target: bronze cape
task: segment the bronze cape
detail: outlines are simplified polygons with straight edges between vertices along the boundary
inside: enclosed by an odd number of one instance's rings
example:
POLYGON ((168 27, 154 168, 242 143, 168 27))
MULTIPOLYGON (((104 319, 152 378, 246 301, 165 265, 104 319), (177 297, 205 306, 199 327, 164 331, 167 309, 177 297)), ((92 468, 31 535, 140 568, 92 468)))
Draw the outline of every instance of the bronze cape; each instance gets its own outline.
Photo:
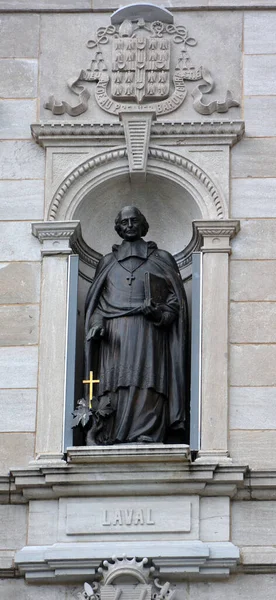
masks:
POLYGON ((176 441, 183 441, 183 433, 185 425, 185 409, 187 402, 187 360, 188 344, 187 325, 188 321, 186 296, 180 274, 175 261, 169 253, 158 249, 155 242, 143 242, 147 247, 148 256, 143 266, 147 270, 165 279, 171 291, 168 307, 168 311, 174 312, 173 321, 168 327, 158 326, 144 316, 139 309, 129 310, 125 308, 114 314, 114 308, 103 302, 103 296, 106 283, 118 267, 118 254, 121 246, 114 245, 112 253, 107 255, 100 261, 86 301, 85 340, 96 313, 102 315, 106 331, 105 339, 85 341, 85 378, 89 377, 90 369, 100 380, 97 393, 98 398, 110 398, 117 411, 112 418, 106 443, 134 442, 138 440, 157 442, 173 441, 174 432, 178 432, 176 441))

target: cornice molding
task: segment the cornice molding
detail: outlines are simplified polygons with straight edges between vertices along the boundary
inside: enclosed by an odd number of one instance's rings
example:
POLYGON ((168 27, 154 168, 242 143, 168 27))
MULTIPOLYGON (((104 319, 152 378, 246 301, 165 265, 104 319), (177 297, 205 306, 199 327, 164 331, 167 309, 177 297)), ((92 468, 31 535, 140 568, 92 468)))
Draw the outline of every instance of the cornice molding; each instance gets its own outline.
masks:
POLYGON ((66 221, 68 222, 61 221, 49 222, 36 222, 32 223, 32 233, 39 241, 42 245, 41 252, 42 256, 47 255, 67 254, 71 254, 72 252, 70 244, 77 238, 81 237, 81 227, 79 221, 66 221))
POLYGON ((222 220, 197 220, 193 222, 194 227, 203 240, 203 244, 201 247, 201 252, 225 252, 230 253, 231 251, 230 241, 233 239, 240 229, 240 221, 232 219, 226 219, 222 220))
POLYGON ((106 447, 99 449, 92 447, 83 447, 67 448, 67 463, 63 461, 55 464, 43 460, 43 456, 29 467, 12 471, 14 492, 26 500, 43 499, 52 499, 83 496, 87 497, 116 496, 151 496, 173 494, 187 495, 194 494, 206 496, 220 496, 235 497, 239 488, 244 488, 244 478, 247 472, 247 467, 238 465, 197 464, 190 462, 188 446, 178 445, 172 449, 171 445, 164 449, 155 444, 153 449, 146 445, 142 449, 123 445, 120 449, 106 447), (118 470, 123 474, 118 482, 118 470))
MULTIPOLYGON (((155 140, 159 137, 162 144, 162 139, 167 142, 171 143, 180 137, 182 142, 188 144, 190 143, 206 145, 213 144, 224 144, 232 146, 243 136, 245 127, 243 121, 239 120, 228 121, 216 120, 210 121, 187 121, 183 122, 165 121, 154 121, 151 126, 151 139, 155 140)), ((78 141, 87 142, 104 141, 108 141, 113 144, 124 139, 124 128, 122 124, 118 122, 108 123, 53 122, 36 123, 31 125, 31 130, 34 140, 43 147, 58 145, 73 145, 78 141)))
MULTIPOLYGON (((127 548, 128 557, 147 556, 154 567, 156 576, 159 572, 162 577, 175 577, 179 580, 190 578, 227 578, 231 571, 235 570, 239 559, 239 548, 230 542, 214 542, 204 543, 199 540, 189 541, 145 541, 127 541, 127 548)), ((37 582, 57 583, 69 580, 84 582, 96 575, 100 576, 98 570, 103 560, 109 560, 114 556, 124 556, 126 549, 126 543, 117 541, 103 541, 100 545, 96 543, 58 543, 47 546, 27 546, 15 554, 15 564, 20 574, 25 576, 28 582, 37 582)))

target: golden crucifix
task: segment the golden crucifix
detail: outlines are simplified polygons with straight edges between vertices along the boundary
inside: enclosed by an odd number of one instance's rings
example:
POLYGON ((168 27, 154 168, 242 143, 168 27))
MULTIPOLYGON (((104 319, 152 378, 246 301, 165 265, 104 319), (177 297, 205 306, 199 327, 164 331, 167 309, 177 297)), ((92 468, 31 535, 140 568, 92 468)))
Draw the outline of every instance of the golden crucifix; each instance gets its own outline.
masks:
POLYGON ((90 371, 90 376, 89 380, 83 380, 84 385, 85 384, 89 384, 89 398, 90 404, 89 408, 92 408, 93 389, 93 385, 94 383, 98 383, 101 381, 99 380, 94 380, 93 377, 93 371, 90 371))

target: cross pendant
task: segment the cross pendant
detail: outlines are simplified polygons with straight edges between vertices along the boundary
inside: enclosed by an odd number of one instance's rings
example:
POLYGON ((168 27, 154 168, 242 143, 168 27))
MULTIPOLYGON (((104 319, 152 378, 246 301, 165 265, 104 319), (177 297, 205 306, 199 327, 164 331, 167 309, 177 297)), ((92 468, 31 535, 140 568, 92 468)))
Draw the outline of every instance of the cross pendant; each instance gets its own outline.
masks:
POLYGON ((132 281, 136 280, 135 279, 135 278, 131 273, 130 277, 126 277, 127 282, 128 280, 128 285, 130 286, 132 285, 132 281))

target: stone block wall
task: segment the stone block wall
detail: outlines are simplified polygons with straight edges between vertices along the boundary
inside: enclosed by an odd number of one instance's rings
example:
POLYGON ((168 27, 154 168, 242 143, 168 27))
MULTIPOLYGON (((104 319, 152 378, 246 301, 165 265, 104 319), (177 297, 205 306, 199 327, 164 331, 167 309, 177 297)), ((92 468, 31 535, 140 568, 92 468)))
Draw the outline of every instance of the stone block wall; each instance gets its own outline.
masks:
POLYGON ((31 234, 30 221, 43 219, 44 191, 44 152, 31 140, 30 123, 36 120, 38 112, 39 38, 40 16, 36 14, 14 14, 2 13, 0 19, 1 34, 0 39, 0 180, 0 321, 0 399, 1 415, 0 426, 1 474, 6 474, 12 466, 27 465, 34 453, 36 410, 40 285, 40 254, 38 246, 31 234))
MULTIPOLYGON (((276 46, 275 39, 276 12, 272 10, 244 10, 243 17, 243 91, 242 107, 246 128, 245 138, 232 149, 231 182, 231 217, 241 219, 241 231, 234 241, 231 264, 230 353, 231 360, 230 389, 230 451, 234 459, 257 468, 263 466, 264 455, 267 467, 275 465, 276 385, 275 366, 276 350, 275 283, 276 265, 275 208, 276 168, 275 156, 276 140, 275 99, 276 46)), ((3 448, 0 471, 5 474, 11 466, 26 465, 33 455, 35 426, 39 322, 40 266, 40 250, 37 242, 30 234, 30 222, 43 219, 44 209, 44 152, 30 137, 30 123, 37 121, 40 112, 39 91, 42 74, 39 59, 40 31, 45 18, 49 22, 50 15, 38 12, 17 12, 17 9, 34 9, 30 2, 14 2, 15 12, 2 12, 1 17, 0 64, 1 96, 0 107, 0 247, 1 257, 0 270, 1 292, 0 319, 0 405, 2 409, 0 428, 0 443, 3 448)), ((90 3, 51 3, 54 12, 70 10, 88 10, 90 3)), ((219 16, 227 19, 228 11, 218 11, 219 16)), ((37 10, 45 8, 43 2, 36 6, 37 10)), ((189 21, 194 14, 189 10, 189 21)), ((4 1, 2 8, 6 10, 7 6, 4 1)))
POLYGON ((233 250, 231 262, 230 310, 230 451, 233 459, 257 469, 275 467, 276 461, 276 372, 275 368, 276 360, 276 215, 275 195, 276 191, 276 125, 275 121, 276 91, 276 43, 275 39, 276 11, 244 11, 243 40, 243 116, 245 123, 245 138, 232 150, 231 216, 241 220, 241 231, 233 242, 233 250))
MULTIPOLYGON (((190 23, 197 7, 205 15, 204 9, 213 8, 212 20, 225 20, 226 35, 229 12, 236 9, 242 21, 242 115, 246 128, 244 138, 231 150, 230 197, 230 218, 241 220, 241 230, 233 241, 230 269, 230 318, 229 439, 231 456, 235 462, 258 470, 275 469, 276 459, 276 159, 276 10, 272 10, 274 1, 234 0, 174 0, 169 7, 185 25, 185 9, 190 23)), ((40 37, 43 26, 51 33, 51 14, 60 13, 52 23, 60 23, 63 15, 71 23, 77 11, 106 10, 108 14, 119 5, 101 0, 0 0, 0 117, 0 436, 0 475, 6 476, 11 468, 27 466, 34 456, 35 442, 40 320, 40 293, 42 282, 39 243, 31 234, 30 222, 44 220, 44 151, 30 137, 30 123, 37 121, 41 113, 40 94, 43 77, 40 60, 40 37)), ((242 560, 252 572, 232 574, 226 581, 190 582, 179 584, 177 599, 199 600, 255 600, 261 596, 268 600, 274 600, 276 585, 276 562, 275 489, 266 491, 265 484, 257 496, 244 490, 231 505, 230 540, 240 548, 242 560), (253 574, 256 561, 259 566, 258 576, 253 574)), ((58 500, 38 501, 29 505, 21 498, 13 497, 13 504, 9 504, 11 497, 9 491, 0 498, 0 567, 3 573, 14 574, 13 560, 14 552, 26 544, 55 543, 57 506, 58 500), (28 528, 28 517, 36 511, 34 528, 28 528)), ((0 579, 0 597, 7 599, 37 600, 38 586, 26 584, 23 579, 0 579)), ((43 585, 39 586, 39 599, 44 600, 74 600, 82 585, 43 585)), ((0 491, 9 487, 1 478, 0 491)), ((84 44, 89 25, 79 44, 84 44)), ((98 11, 94 18, 98 25, 100 19, 98 11)), ((212 509, 217 515, 217 505, 214 501, 212 509)))
MULTIPOLYGON (((246 128, 245 138, 232 149, 231 182, 231 217, 241 219, 241 231, 234 241, 231 263, 230 352, 231 361, 230 388, 230 451, 234 459, 259 469, 266 462, 267 468, 275 464, 276 413, 275 376, 276 342, 275 280, 276 268, 275 204, 276 172, 275 151, 276 147, 275 92, 276 54, 275 32, 276 12, 271 10, 245 10, 243 14, 243 92, 242 107, 246 128)), ((1 461, 1 472, 6 473, 11 466, 26 465, 33 455, 35 426, 39 322, 40 273, 40 251, 38 243, 30 234, 30 222, 43 219, 44 209, 44 152, 30 137, 30 123, 38 120, 40 111, 39 93, 40 83, 43 78, 39 60, 40 31, 45 20, 49 22, 50 16, 43 13, 17 12, 18 8, 34 10, 30 3, 14 2, 15 13, 2 12, 1 17, 0 62, 1 96, 0 105, 0 279, 1 285, 0 326, 0 402, 2 418, 0 424, 0 443, 3 450, 1 461)), ((53 11, 89 9, 88 3, 50 4, 53 11)), ((228 11, 218 11, 219 16, 227 21, 228 11)), ((189 21, 194 13, 188 11, 189 21)), ((44 2, 36 8, 44 8, 44 2)))

